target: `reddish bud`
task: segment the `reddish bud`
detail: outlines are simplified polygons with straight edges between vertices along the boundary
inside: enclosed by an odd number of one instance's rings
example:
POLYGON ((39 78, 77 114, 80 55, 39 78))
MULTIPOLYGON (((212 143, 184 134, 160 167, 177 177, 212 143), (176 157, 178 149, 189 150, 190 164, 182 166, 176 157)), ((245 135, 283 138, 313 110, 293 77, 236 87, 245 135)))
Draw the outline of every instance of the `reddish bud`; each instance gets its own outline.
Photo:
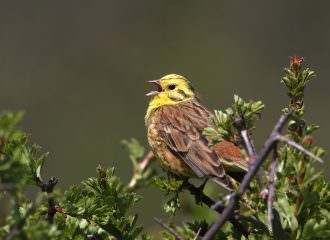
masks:
POLYGON ((298 57, 294 56, 296 57, 291 57, 290 60, 290 64, 300 65, 304 63, 304 58, 300 57, 298 57))
POLYGON ((300 57, 298 57, 294 56, 296 57, 290 57, 290 69, 295 72, 298 72, 301 68, 301 67, 304 62, 304 58, 300 57))
POLYGON ((311 146, 313 143, 313 137, 309 135, 307 136, 305 136, 303 140, 303 143, 307 145, 307 146, 311 146))
POLYGON ((55 207, 55 211, 61 213, 65 212, 63 211, 65 210, 61 207, 55 207))

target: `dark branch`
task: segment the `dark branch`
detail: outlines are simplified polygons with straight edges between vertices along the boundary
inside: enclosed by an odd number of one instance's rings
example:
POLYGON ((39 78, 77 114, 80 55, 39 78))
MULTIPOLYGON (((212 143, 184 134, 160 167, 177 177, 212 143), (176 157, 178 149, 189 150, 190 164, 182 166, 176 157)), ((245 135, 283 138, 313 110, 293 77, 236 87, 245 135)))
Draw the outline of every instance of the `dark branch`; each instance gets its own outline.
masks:
POLYGON ((225 222, 233 216, 234 211, 237 207, 238 203, 238 196, 237 194, 233 194, 229 203, 220 216, 216 221, 205 234, 203 239, 208 240, 213 239, 214 236, 217 232, 220 227, 224 225, 225 222))
POLYGON ((58 179, 54 178, 56 177, 51 177, 48 181, 48 183, 45 183, 41 180, 43 179, 37 178, 36 181, 36 185, 40 187, 42 192, 51 193, 53 192, 54 188, 58 182, 58 179))
MULTIPOLYGON (((54 177, 51 177, 48 181, 48 183, 45 183, 41 180, 43 179, 37 178, 36 181, 37 185, 40 187, 42 192, 46 192, 47 194, 51 194, 53 191, 55 186, 57 185, 58 181, 59 180, 54 177)), ((54 199, 52 198, 54 197, 48 197, 48 204, 47 217, 47 221, 51 224, 53 223, 54 219, 54 217, 57 211, 54 199)))
POLYGON ((48 201, 48 207, 47 216, 47 220, 51 225, 54 221, 54 216, 56 213, 57 212, 54 199, 53 198, 49 198, 48 201))
POLYGON ((176 240, 183 240, 183 239, 176 231, 161 220, 157 218, 154 218, 155 221, 162 227, 174 236, 176 240))
POLYGON ((252 162, 249 170, 243 179, 240 185, 239 189, 237 193, 233 194, 228 204, 219 218, 215 221, 211 227, 204 236, 204 240, 208 240, 212 239, 219 229, 223 226, 225 222, 233 216, 233 213, 238 204, 239 199, 244 193, 247 189, 250 183, 259 170, 266 159, 271 150, 273 149, 274 145, 278 140, 278 136, 281 132, 288 120, 291 114, 291 112, 287 114, 283 114, 275 126, 270 136, 267 140, 264 146, 256 157, 256 160, 252 162))
POLYGON ((267 140, 264 146, 261 150, 259 154, 257 156, 250 169, 243 179, 240 185, 239 192, 240 197, 247 189, 249 185, 253 178, 261 167, 270 152, 274 146, 274 145, 278 140, 277 136, 281 133, 281 132, 288 120, 291 115, 291 112, 287 114, 283 114, 275 126, 270 136, 267 140))
MULTIPOLYGON (((215 207, 216 202, 204 193, 202 188, 194 186, 193 184, 189 183, 189 181, 185 181, 183 188, 186 189, 195 197, 196 203, 203 203, 208 206, 208 207, 213 209, 219 213, 222 214, 224 209, 224 206, 219 205, 215 207)), ((247 238, 249 234, 248 230, 242 225, 232 216, 229 220, 237 230, 241 233, 247 238)), ((250 220, 246 218, 244 218, 248 221, 250 220)))

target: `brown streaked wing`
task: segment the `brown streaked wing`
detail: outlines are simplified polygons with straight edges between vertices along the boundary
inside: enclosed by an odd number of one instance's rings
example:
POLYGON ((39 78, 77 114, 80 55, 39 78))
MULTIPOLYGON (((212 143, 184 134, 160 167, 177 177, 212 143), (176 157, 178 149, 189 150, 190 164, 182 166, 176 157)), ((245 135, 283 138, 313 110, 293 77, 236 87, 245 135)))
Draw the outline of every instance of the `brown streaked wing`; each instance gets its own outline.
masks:
POLYGON ((226 178, 225 170, 218 156, 214 150, 208 146, 208 141, 205 136, 202 135, 203 129, 211 125, 210 124, 208 117, 210 113, 202 106, 196 102, 189 102, 180 104, 167 106, 163 106, 160 113, 161 125, 164 128, 161 131, 168 147, 174 154, 182 159, 195 173, 198 177, 209 176, 220 178, 226 178))

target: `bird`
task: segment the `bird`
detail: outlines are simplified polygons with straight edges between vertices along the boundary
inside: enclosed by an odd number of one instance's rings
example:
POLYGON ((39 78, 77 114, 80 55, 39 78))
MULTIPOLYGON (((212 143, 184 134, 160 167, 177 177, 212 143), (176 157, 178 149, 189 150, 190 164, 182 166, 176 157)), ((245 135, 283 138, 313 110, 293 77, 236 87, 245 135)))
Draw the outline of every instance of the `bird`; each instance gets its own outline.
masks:
POLYGON ((202 104, 191 83, 186 77, 176 74, 169 74, 159 79, 147 81, 156 85, 157 89, 145 95, 151 97, 145 117, 145 123, 147 130, 147 136, 149 144, 156 157, 160 160, 160 165, 165 171, 178 177, 187 179, 191 177, 211 179, 223 187, 228 190, 236 190, 239 179, 248 169, 248 161, 241 152, 240 148, 233 143, 228 141, 222 141, 212 146, 210 138, 203 135, 203 130, 208 127, 215 127, 214 123, 210 120, 211 112, 202 104))

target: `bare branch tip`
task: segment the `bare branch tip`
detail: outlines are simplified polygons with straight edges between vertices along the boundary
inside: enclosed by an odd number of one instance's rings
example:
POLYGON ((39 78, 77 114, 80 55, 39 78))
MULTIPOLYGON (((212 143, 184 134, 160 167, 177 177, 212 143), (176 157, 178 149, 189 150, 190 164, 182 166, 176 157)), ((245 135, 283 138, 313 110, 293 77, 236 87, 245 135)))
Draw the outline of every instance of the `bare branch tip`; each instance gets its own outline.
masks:
POLYGON ((160 226, 173 235, 176 240, 183 240, 183 239, 175 230, 165 223, 160 219, 159 219, 155 217, 154 218, 154 219, 160 226))

